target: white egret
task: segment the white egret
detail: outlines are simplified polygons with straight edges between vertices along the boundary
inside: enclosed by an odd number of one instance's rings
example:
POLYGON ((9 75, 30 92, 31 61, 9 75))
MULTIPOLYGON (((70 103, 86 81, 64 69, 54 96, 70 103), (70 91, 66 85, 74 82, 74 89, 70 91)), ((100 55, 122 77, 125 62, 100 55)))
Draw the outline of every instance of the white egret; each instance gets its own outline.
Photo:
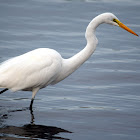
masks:
POLYGON ((4 62, 0 65, 0 88, 6 88, 0 92, 1 93, 2 93, 9 89, 14 92, 19 90, 26 91, 32 91, 32 97, 30 105, 30 110, 32 110, 32 107, 34 99, 36 94, 40 89, 44 88, 49 85, 53 85, 59 82, 67 77, 71 74, 77 69, 92 55, 95 50, 98 43, 98 41, 95 35, 95 31, 98 26, 103 23, 105 23, 113 25, 118 26, 137 36, 139 36, 138 35, 122 23, 119 20, 114 14, 110 13, 104 13, 99 15, 92 20, 87 27, 85 35, 85 37, 87 41, 85 48, 75 55, 70 58, 66 59, 62 58, 60 54, 56 51, 52 49, 46 48, 39 48, 8 60, 4 62))

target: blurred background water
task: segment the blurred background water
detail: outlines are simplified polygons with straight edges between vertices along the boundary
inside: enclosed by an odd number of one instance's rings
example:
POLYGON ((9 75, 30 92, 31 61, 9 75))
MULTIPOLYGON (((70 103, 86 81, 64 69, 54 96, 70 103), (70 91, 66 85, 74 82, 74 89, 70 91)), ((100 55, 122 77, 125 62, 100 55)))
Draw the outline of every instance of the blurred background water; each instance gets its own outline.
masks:
MULTIPOLYGON (((99 43, 95 52, 89 60, 74 73, 65 80, 54 86, 50 86, 39 91, 34 102, 34 113, 30 117, 30 112, 26 108, 29 106, 32 92, 20 92, 12 93, 8 91, 0 95, 0 138, 3 139, 16 139, 14 140, 31 138, 44 139, 56 139, 91 140, 95 139, 102 140, 106 140, 110 139, 117 140, 139 140, 140 134, 140 48, 140 38, 128 33, 120 28, 104 24, 99 27, 96 33, 99 43), (31 117, 33 118, 34 125, 37 129, 30 126, 31 117), (29 127, 34 133, 29 132, 29 127)), ((55 49, 65 58, 69 58, 85 47, 86 41, 84 36, 85 30, 89 22, 97 15, 106 12, 112 12, 125 24, 140 35, 140 1, 138 0, 84 0, 4 0, 0 0, 0 62, 37 48, 43 48, 45 47, 55 49)))

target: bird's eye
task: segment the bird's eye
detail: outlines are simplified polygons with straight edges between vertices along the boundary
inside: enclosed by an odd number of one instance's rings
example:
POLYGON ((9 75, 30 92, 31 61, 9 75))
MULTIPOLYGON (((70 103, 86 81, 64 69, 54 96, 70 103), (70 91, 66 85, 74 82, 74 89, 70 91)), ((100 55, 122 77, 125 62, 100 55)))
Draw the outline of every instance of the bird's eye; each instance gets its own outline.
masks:
POLYGON ((116 19, 113 19, 113 21, 117 23, 116 19))

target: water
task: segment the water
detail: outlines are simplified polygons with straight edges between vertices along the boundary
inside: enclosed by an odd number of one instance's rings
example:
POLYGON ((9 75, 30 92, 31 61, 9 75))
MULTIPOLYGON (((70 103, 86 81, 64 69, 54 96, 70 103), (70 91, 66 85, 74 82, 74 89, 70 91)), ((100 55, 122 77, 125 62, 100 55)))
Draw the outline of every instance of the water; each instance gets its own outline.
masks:
MULTIPOLYGON (((117 140, 138 140, 140 136, 140 79, 139 74, 140 76, 140 51, 139 47, 140 41, 138 37, 134 36, 119 28, 107 25, 101 25, 97 30, 97 35, 99 42, 99 44, 95 52, 89 60, 79 69, 69 77, 57 85, 40 90, 37 95, 34 104, 34 111, 31 115, 27 108, 30 102, 31 96, 31 92, 17 92, 15 93, 7 92, 0 95, 0 138, 3 139, 44 139, 54 139, 91 140, 95 139, 100 140, 106 140, 110 139, 117 140)), ((85 46, 86 42, 84 35, 86 27, 93 17, 104 12, 113 12, 120 20, 139 34, 140 34, 140 20, 139 16, 140 10, 140 2, 137 0, 129 1, 131 0, 116 0, 112 1, 106 0, 102 0, 98 1, 94 0, 36 0, 25 1, 17 0, 0 0, 0 62, 37 48, 46 47, 54 49, 61 53, 64 58, 68 58, 80 51, 85 46)))

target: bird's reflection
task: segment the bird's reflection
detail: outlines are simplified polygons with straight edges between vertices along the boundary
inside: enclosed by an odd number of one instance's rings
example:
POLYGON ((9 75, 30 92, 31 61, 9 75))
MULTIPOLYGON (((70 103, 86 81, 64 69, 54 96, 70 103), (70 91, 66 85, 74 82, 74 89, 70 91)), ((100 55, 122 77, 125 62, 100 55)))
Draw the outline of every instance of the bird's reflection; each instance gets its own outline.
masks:
POLYGON ((58 136, 54 136, 57 134, 63 132, 68 133, 72 133, 68 131, 61 128, 50 126, 40 125, 36 125, 28 124, 21 127, 13 126, 7 126, 3 128, 0 128, 0 133, 4 134, 2 135, 4 136, 0 136, 1 139, 5 139, 6 137, 10 137, 15 138, 13 137, 23 138, 27 138, 27 139, 31 138, 46 139, 50 140, 54 139, 58 139, 62 140, 60 139, 68 140, 67 138, 63 138, 58 136))
MULTIPOLYGON (((53 140, 51 139, 69 140, 69 139, 57 136, 56 134, 58 134, 62 132, 65 133, 73 133, 69 131, 64 129, 52 126, 39 125, 35 124, 35 120, 34 115, 32 110, 31 112, 31 122, 32 123, 21 126, 17 127, 19 126, 5 126, 2 128, 0 128, 0 139, 9 139, 7 140, 12 139, 19 140, 23 138, 24 139, 42 139, 53 140)), ((21 111, 21 110, 17 110, 13 112, 20 111, 21 111)))
POLYGON ((31 118, 31 124, 34 124, 35 117, 34 116, 33 110, 30 110, 31 118))

